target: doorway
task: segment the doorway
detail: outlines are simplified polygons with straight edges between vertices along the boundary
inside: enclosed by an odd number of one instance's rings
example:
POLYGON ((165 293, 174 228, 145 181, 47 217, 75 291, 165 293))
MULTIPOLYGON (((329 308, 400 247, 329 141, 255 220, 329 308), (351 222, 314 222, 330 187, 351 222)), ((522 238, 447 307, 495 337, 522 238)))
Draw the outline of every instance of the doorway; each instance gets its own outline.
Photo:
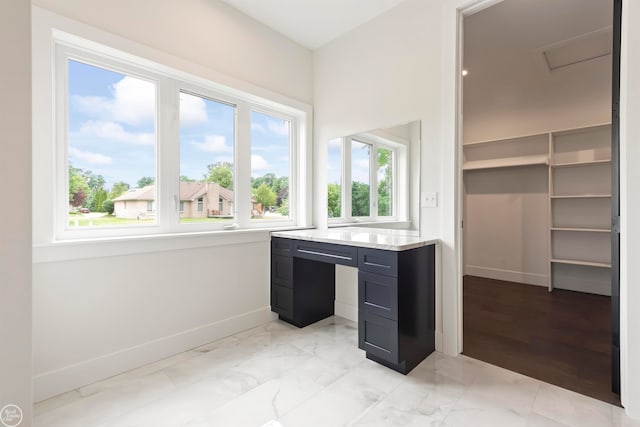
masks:
POLYGON ((463 180, 463 354, 464 354, 618 405, 620 397, 612 391, 620 379, 615 367, 615 335, 618 315, 614 271, 618 268, 615 247, 615 227, 610 227, 615 201, 615 171, 617 167, 615 132, 615 85, 612 70, 614 23, 613 0, 538 0, 505 0, 464 18, 463 75, 462 168, 463 180))

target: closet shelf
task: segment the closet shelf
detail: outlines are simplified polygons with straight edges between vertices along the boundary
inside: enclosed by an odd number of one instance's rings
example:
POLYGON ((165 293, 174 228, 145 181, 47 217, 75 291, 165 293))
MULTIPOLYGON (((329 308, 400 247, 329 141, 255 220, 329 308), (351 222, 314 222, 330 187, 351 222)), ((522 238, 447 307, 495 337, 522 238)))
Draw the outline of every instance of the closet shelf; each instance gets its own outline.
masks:
POLYGON ((611 159, 606 159, 602 160, 596 160, 576 162, 550 164, 550 167, 554 168, 575 167, 592 166, 596 165, 609 164, 611 161, 611 159))
POLYGON ((604 194, 602 195, 553 195, 552 194, 551 199, 582 199, 601 198, 611 198, 611 194, 604 194))
POLYGON ((529 166, 544 165, 549 165, 548 155, 536 155, 534 156, 528 156, 486 160, 470 161, 463 163, 463 170, 471 170, 490 169, 503 168, 529 166))
POLYGON ((565 259, 551 259, 551 263, 567 264, 585 266, 597 267, 606 268, 611 268, 611 264, 609 263, 594 262, 588 261, 584 261, 565 259))
POLYGON ((587 232, 606 233, 610 233, 611 231, 610 229, 600 228, 585 228, 565 227, 552 227, 551 230, 554 231, 560 231, 581 232, 587 232))

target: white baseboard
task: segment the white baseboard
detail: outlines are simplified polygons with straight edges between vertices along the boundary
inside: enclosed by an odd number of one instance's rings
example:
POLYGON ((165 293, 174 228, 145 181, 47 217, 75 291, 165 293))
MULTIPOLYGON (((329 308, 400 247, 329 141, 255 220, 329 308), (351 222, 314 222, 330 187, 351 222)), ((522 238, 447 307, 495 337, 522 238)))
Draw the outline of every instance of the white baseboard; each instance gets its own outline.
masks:
POLYGON ((33 378, 34 396, 34 401, 37 402, 80 387, 168 357, 245 330, 267 323, 275 318, 269 307, 265 307, 251 312, 205 325, 156 340, 55 370, 37 375, 33 378))
POLYGON ((465 274, 492 279, 508 281, 521 283, 540 286, 548 286, 548 278, 546 274, 538 274, 506 270, 470 265, 465 265, 465 274))
POLYGON ((347 304, 337 301, 335 301, 334 308, 334 312, 336 316, 342 317, 355 322, 358 322, 358 307, 353 305, 347 304))

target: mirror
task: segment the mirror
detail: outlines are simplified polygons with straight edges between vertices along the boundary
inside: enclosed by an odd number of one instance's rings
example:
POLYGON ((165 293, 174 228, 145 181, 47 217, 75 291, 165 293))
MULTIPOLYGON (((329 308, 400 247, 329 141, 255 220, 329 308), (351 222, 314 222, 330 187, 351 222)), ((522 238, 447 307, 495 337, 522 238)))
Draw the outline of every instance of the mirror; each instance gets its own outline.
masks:
POLYGON ((400 125, 372 130, 329 140, 327 146, 327 201, 328 223, 330 227, 341 226, 356 226, 413 230, 419 233, 420 161, 420 120, 400 125))

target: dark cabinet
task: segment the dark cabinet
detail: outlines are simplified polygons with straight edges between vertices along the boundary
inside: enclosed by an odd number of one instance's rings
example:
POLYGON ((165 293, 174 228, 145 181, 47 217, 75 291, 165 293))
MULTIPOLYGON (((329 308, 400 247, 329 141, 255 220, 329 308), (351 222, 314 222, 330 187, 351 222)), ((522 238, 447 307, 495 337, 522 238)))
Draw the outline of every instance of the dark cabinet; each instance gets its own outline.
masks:
POLYGON ((402 373, 407 373, 434 350, 435 330, 435 245, 430 245, 402 251, 394 251, 273 237, 271 244, 271 308, 282 319, 301 328, 333 314, 335 295, 335 264, 358 267, 359 325, 359 347, 366 351, 366 357, 402 373))
MULTIPOLYGON (((279 314, 280 319, 302 328, 334 314, 335 286, 335 268, 333 264, 314 262, 312 257, 321 256, 322 252, 317 248, 313 248, 314 254, 307 254, 303 257, 294 257, 300 242, 289 239, 273 238, 271 244, 271 310, 279 314)), ((331 255, 337 251, 330 252, 330 248, 323 248, 331 255)), ((311 247, 304 246, 302 249, 311 251, 311 247)))
POLYGON ((435 349, 435 253, 434 246, 430 245, 404 251, 392 251, 364 248, 359 250, 359 291, 359 347, 367 352, 367 357, 404 374, 410 371, 435 349))

